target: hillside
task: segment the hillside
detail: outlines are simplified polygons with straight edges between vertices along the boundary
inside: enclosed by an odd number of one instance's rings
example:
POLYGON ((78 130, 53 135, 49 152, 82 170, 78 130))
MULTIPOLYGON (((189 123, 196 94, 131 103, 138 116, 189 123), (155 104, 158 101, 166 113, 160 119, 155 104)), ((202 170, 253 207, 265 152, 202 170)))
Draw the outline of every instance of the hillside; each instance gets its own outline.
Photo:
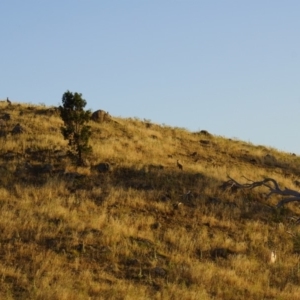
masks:
POLYGON ((91 122, 93 152, 88 159, 92 166, 74 167, 66 156, 67 144, 60 132, 61 120, 55 108, 25 104, 8 104, 4 100, 0 104, 0 250, 0 299, 142 299, 280 299, 291 300, 300 299, 300 231, 297 221, 300 217, 299 203, 292 202, 277 210, 275 206, 281 198, 275 195, 266 200, 267 189, 262 187, 250 190, 223 188, 229 176, 246 184, 245 177, 257 181, 270 177, 275 179, 282 188, 299 189, 300 157, 274 149, 213 135, 204 130, 197 132, 155 124, 148 120, 114 118, 101 124, 91 122), (276 250, 277 258, 276 263, 270 263, 271 250, 276 250), (177 159, 182 166, 182 171, 177 165, 177 159))

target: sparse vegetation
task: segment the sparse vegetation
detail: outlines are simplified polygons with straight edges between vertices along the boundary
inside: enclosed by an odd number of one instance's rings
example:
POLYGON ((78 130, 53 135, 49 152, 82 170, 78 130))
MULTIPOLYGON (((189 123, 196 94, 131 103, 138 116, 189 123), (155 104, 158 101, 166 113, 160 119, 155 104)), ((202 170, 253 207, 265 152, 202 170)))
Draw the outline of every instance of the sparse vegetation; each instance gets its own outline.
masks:
POLYGON ((4 120, 0 140, 0 274, 0 299, 198 299, 279 299, 292 300, 299 299, 300 289, 299 246, 300 227, 299 223, 300 211, 298 202, 287 203, 282 209, 274 208, 281 198, 278 194, 266 199, 263 185, 251 190, 221 188, 228 177, 239 179, 243 176, 259 181, 271 177, 282 187, 299 190, 300 160, 298 156, 236 140, 231 140, 202 131, 197 133, 133 119, 112 118, 116 122, 91 123, 92 136, 89 141, 94 150, 90 155, 93 165, 109 164, 110 168, 103 173, 94 168, 78 166, 71 163, 66 152, 67 142, 58 129, 64 125, 56 109, 15 103, 9 106, 5 100, 0 103, 0 119, 4 120), (17 123, 27 130, 15 135, 10 133, 17 123), (277 260, 270 264, 270 252, 276 250, 277 260), (177 159, 184 166, 182 171, 177 166, 177 159))

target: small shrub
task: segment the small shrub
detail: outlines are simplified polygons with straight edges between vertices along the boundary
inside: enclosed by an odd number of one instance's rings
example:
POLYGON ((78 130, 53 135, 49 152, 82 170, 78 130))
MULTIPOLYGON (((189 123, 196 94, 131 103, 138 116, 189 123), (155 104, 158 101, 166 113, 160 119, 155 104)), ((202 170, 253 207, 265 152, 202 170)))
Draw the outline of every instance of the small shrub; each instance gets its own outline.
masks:
POLYGON ((82 165, 84 161, 83 155, 91 152, 92 150, 91 146, 88 145, 89 139, 91 135, 91 127, 86 124, 90 121, 91 115, 91 111, 87 110, 87 111, 83 110, 87 103, 82 97, 82 94, 76 93, 72 94, 69 90, 62 96, 62 106, 59 106, 60 114, 61 117, 64 122, 64 126, 61 127, 61 131, 64 137, 64 139, 69 140, 69 144, 70 149, 68 152, 69 156, 76 159, 78 165, 82 165))

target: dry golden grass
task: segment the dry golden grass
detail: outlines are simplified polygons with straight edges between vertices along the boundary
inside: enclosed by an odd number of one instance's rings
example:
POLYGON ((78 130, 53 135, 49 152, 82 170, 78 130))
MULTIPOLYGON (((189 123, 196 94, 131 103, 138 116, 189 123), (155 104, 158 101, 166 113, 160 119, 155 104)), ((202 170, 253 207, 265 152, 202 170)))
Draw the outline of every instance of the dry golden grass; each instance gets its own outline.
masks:
POLYGON ((97 173, 94 168, 78 168, 72 165, 64 153, 68 143, 63 140, 59 127, 63 124, 54 109, 26 104, 14 104, 8 107, 6 102, 0 102, 0 118, 7 112, 11 119, 1 123, 1 131, 9 134, 0 137, 0 274, 0 299, 217 299, 300 299, 300 266, 299 262, 300 244, 300 230, 290 217, 299 217, 300 212, 298 203, 291 203, 279 210, 273 209, 279 198, 274 196, 267 201, 263 195, 266 191, 262 188, 250 191, 240 190, 235 193, 219 188, 229 175, 243 182, 242 176, 256 180, 271 176, 282 186, 297 189, 295 184, 300 172, 300 158, 274 149, 198 132, 194 134, 184 129, 162 126, 135 119, 113 118, 113 122, 99 124, 91 123, 93 134, 91 141, 93 152, 89 159, 93 166, 101 162, 108 162, 112 168, 106 173, 97 173), (19 135, 13 135, 8 132, 19 122, 27 131, 19 135), (37 171, 46 164, 51 164, 54 170, 50 173, 37 171), (270 252, 275 249, 277 253, 277 262, 270 264, 270 252), (26 161, 37 168, 30 172, 24 167, 26 161), (177 169, 177 159, 183 164, 183 170, 177 169), (277 160, 265 158, 269 154, 277 160))

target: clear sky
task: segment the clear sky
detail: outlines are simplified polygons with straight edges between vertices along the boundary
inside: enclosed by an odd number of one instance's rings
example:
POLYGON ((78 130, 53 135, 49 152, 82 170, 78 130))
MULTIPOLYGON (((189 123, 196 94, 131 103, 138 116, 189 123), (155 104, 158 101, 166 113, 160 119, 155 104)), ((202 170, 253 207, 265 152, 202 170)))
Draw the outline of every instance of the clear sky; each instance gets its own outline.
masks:
POLYGON ((13 101, 37 104, 60 105, 63 93, 68 90, 81 93, 88 103, 86 108, 107 110, 113 116, 145 118, 157 123, 186 128, 192 131, 206 130, 214 134, 276 148, 285 151, 300 154, 300 0, 253 0, 249 1, 227 0, 54 0, 2 0, 0 4, 0 100, 8 97, 13 101))

